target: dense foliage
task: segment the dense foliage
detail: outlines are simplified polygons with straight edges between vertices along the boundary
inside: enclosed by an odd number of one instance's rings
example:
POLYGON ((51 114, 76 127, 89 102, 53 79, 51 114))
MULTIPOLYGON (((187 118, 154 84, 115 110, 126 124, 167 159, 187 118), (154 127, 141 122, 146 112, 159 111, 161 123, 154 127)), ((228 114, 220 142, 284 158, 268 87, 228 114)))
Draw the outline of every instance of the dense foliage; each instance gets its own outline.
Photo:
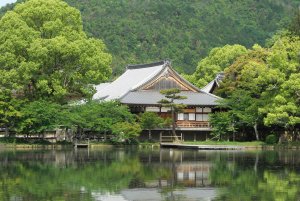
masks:
POLYGON ((20 119, 17 124, 16 129, 19 133, 28 134, 42 134, 46 131, 48 130, 52 130, 58 127, 61 123, 63 118, 62 114, 63 114, 61 106, 58 104, 45 101, 35 101, 28 104, 24 105, 20 111, 21 115, 20 119))
MULTIPOLYGON (((170 58, 178 71, 189 73, 193 73, 200 58, 205 56, 210 49, 228 44, 240 44, 249 48, 256 43, 263 45, 266 38, 268 38, 280 28, 284 26, 299 3, 299 0, 279 0, 275 1, 271 0, 262 0, 258 1, 248 0, 239 1, 223 0, 210 1, 202 0, 183 1, 179 0, 157 0, 153 1, 121 0, 108 1, 104 0, 64 0, 81 11, 84 23, 84 29, 92 36, 98 38, 103 39, 109 50, 113 55, 113 67, 118 75, 128 63, 140 63, 159 60, 160 59, 170 58)), ((13 6, 0 9, 4 12, 13 6)))
MULTIPOLYGON (((300 46, 300 37, 288 32, 283 32, 276 35, 270 40, 272 44, 269 48, 265 48, 255 45, 244 54, 238 57, 229 65, 224 69, 225 77, 222 82, 216 93, 225 99, 221 100, 221 107, 226 108, 227 112, 223 112, 222 116, 226 116, 226 121, 223 121, 220 115, 211 115, 211 121, 218 126, 214 134, 219 135, 220 129, 224 132, 229 133, 236 131, 239 133, 245 133, 246 128, 252 127, 257 141, 261 139, 259 128, 263 129, 272 128, 278 130, 283 130, 292 135, 292 139, 296 140, 299 136, 300 118, 300 87, 299 83, 300 62, 299 58, 300 46), (231 131, 227 129, 230 125, 234 127, 231 131)), ((248 137, 251 132, 248 131, 248 137)))
POLYGON ((243 46, 239 45, 225 45, 224 47, 220 47, 214 48, 210 51, 209 55, 203 59, 199 61, 198 65, 195 72, 191 75, 185 75, 186 78, 200 88, 204 87, 207 84, 214 79, 215 79, 216 75, 221 72, 227 67, 231 65, 235 60, 237 58, 242 55, 247 53, 247 49, 243 46))
POLYGON ((117 102, 105 102, 91 101, 84 104, 75 105, 71 106, 69 110, 65 115, 65 121, 62 121, 63 125, 67 125, 71 128, 76 129, 76 138, 89 137, 87 133, 95 133, 109 135, 113 134, 112 139, 117 142, 121 142, 136 137, 140 134, 141 130, 140 126, 136 124, 136 120, 135 116, 130 112, 128 107, 117 102), (84 132, 85 129, 89 132, 84 132))
MULTIPOLYGON (((111 71, 110 67, 111 57, 106 51, 106 47, 101 40, 87 37, 83 30, 81 16, 79 11, 60 0, 51 0, 47 1, 37 0, 31 0, 16 6, 13 10, 6 13, 0 20, 0 72, 1 76, 0 85, 0 128, 5 128, 7 137, 12 133, 8 131, 14 131, 21 134, 34 135, 42 135, 45 131, 54 129, 61 125, 77 129, 76 132, 80 137, 85 134, 82 130, 87 129, 91 132, 103 131, 112 133, 112 127, 118 123, 135 123, 135 117, 129 111, 127 107, 113 102, 102 103, 96 102, 89 102, 85 104, 65 105, 75 98, 87 98, 94 93, 91 84, 97 84, 107 79, 110 75, 111 71)), ((135 135, 140 134, 137 129, 135 135)))
POLYGON ((0 20, 0 72, 1 76, 0 85, 0 90, 9 90, 18 97, 25 98, 33 101, 41 98, 51 100, 57 102, 64 102, 68 99, 75 97, 90 96, 93 90, 89 84, 97 84, 105 80, 110 76, 111 70, 109 66, 111 62, 111 56, 106 52, 106 48, 102 41, 97 39, 87 37, 83 30, 81 16, 79 11, 60 0, 51 0, 47 1, 37 0, 30 0, 25 3, 19 4, 11 11, 7 12, 0 20))
POLYGON ((157 113, 153 112, 145 112, 141 114, 139 118, 140 124, 143 130, 148 130, 148 138, 150 139, 152 138, 151 134, 151 130, 155 129, 156 128, 161 128, 165 125, 162 125, 165 123, 164 119, 160 117, 157 113))

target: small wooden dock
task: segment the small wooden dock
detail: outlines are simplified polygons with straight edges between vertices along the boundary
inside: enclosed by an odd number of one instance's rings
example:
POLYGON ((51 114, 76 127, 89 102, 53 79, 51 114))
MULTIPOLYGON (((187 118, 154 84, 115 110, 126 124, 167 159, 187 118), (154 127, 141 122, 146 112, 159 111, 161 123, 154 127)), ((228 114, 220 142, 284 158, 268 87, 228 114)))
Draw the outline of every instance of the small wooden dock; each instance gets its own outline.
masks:
MULTIPOLYGON (((186 149, 190 149, 207 150, 238 150, 249 149, 250 147, 242 146, 238 146, 224 145, 193 145, 177 143, 160 143, 160 146, 166 148, 171 148, 186 149)), ((255 148, 253 147, 251 147, 251 148, 255 148)))
POLYGON ((87 148, 90 146, 87 144, 74 144, 74 147, 77 148, 87 148))
POLYGON ((75 141, 77 142, 73 143, 74 148, 89 148, 89 140, 86 142, 79 141, 81 142, 75 141))

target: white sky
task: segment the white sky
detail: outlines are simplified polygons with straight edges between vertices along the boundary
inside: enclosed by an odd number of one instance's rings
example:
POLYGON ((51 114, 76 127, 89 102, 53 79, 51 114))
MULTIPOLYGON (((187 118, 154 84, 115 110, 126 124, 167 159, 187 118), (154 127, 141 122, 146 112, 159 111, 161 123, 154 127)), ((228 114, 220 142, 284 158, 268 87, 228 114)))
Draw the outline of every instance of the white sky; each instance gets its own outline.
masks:
POLYGON ((4 6, 9 3, 13 3, 17 1, 15 0, 0 0, 0 8, 4 6))

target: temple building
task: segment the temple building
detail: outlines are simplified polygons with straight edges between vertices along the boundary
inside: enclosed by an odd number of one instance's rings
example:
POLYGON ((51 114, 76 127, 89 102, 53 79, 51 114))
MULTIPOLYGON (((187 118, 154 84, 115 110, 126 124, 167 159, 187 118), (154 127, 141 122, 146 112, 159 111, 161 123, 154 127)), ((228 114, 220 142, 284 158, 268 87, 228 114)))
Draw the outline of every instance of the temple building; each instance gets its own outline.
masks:
POLYGON ((219 88, 220 84, 224 78, 224 73, 222 72, 220 73, 218 73, 215 78, 214 80, 213 80, 205 86, 202 89, 202 91, 213 94, 216 89, 219 88))
POLYGON ((124 104, 128 105, 132 113, 142 113, 148 111, 157 113, 164 118, 171 117, 169 110, 158 103, 158 102, 165 97, 159 92, 164 89, 177 88, 181 90, 180 95, 188 98, 174 101, 174 102, 186 105, 186 107, 182 112, 177 114, 176 125, 179 133, 184 133, 185 137, 197 140, 203 139, 211 129, 209 122, 209 113, 213 112, 215 107, 218 103, 219 97, 212 94, 207 91, 199 89, 186 80, 175 71, 171 66, 171 62, 167 60, 163 61, 147 64, 133 65, 129 65, 124 73, 114 81, 110 83, 103 83, 95 87, 97 92, 93 96, 93 100, 117 100, 124 104), (199 132, 202 133, 200 138, 199 132), (204 136, 203 133, 207 133, 204 136))

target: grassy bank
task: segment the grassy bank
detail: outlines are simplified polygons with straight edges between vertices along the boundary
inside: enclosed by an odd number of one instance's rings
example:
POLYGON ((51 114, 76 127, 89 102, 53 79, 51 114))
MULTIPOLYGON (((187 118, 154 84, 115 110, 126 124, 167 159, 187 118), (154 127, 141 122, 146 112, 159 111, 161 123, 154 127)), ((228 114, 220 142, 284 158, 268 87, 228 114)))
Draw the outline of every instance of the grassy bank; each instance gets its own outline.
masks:
POLYGON ((2 137, 4 138, 0 138, 0 146, 5 147, 16 147, 14 146, 23 147, 34 147, 47 146, 51 147, 58 146, 72 145, 72 143, 65 141, 61 141, 54 143, 52 143, 46 140, 40 139, 34 139, 36 140, 30 139, 21 138, 9 137, 2 137))
POLYGON ((262 146, 267 145, 264 142, 260 141, 242 142, 232 141, 186 141, 182 143, 184 144, 193 145, 219 145, 242 146, 262 146))
MULTIPOLYGON (((268 149, 268 147, 274 149, 300 149, 300 142, 292 142, 281 144, 277 144, 271 145, 261 141, 242 142, 232 141, 211 141, 187 141, 181 142, 181 144, 192 145, 210 145, 235 146, 254 147, 258 147, 256 148, 262 147, 268 149)), ((22 148, 51 148, 72 147, 73 145, 71 142, 63 141, 52 143, 46 140, 30 140, 18 138, 0 138, 0 147, 4 147, 15 148, 13 147, 22 148)), ((102 142, 90 141, 90 148, 105 147, 111 147, 126 146, 129 144, 116 144, 109 142, 102 142)), ((139 143, 128 145, 131 146, 137 146, 140 148, 160 148, 160 142, 139 142, 139 143)))
POLYGON ((241 142, 233 141, 186 141, 181 143, 191 145, 219 145, 238 146, 248 146, 257 147, 261 146, 266 147, 273 147, 276 149, 300 149, 300 142, 291 142, 279 144, 268 144, 264 142, 260 141, 241 142))

